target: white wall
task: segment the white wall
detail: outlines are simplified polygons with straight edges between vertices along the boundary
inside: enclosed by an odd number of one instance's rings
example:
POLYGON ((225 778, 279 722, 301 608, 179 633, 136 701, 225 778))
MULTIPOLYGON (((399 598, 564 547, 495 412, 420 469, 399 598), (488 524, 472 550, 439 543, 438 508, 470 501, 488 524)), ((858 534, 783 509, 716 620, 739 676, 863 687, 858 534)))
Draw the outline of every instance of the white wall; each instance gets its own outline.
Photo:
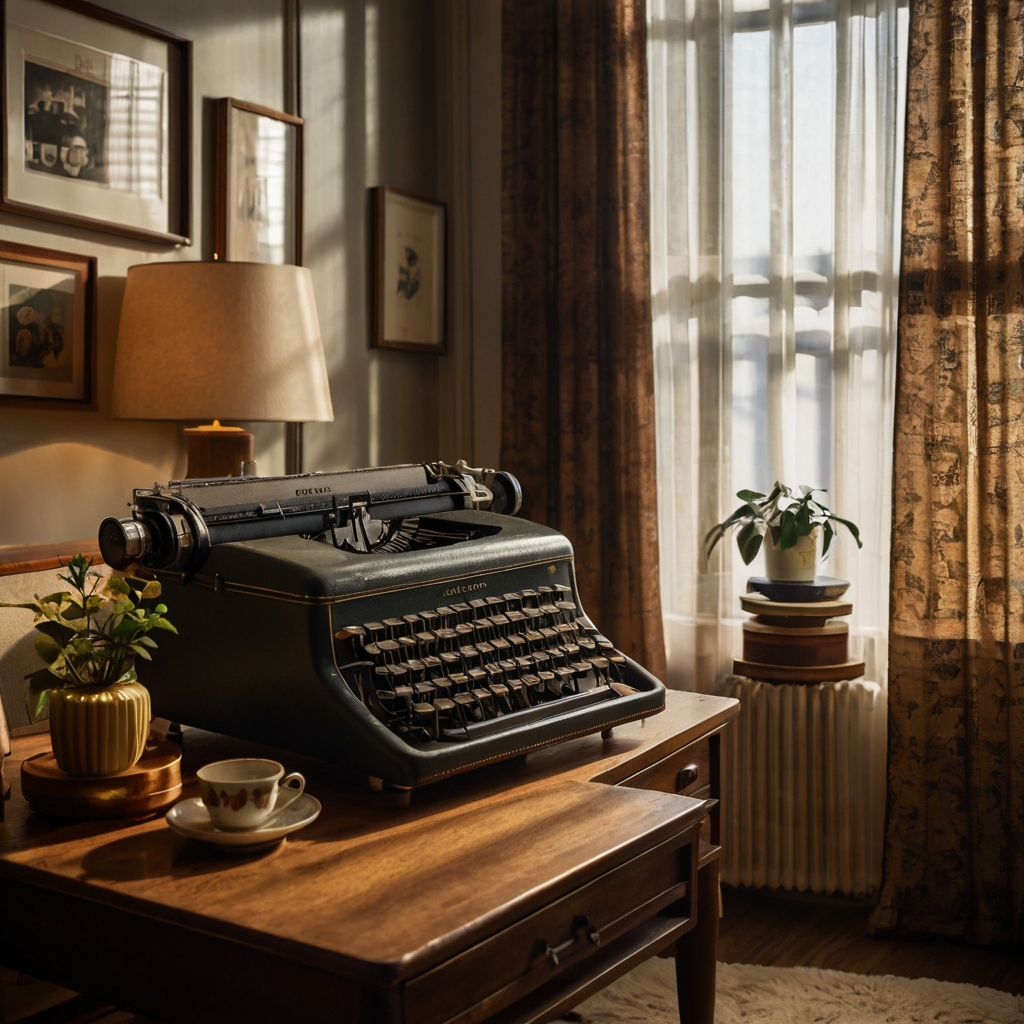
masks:
MULTIPOLYGON (((305 263, 311 268, 331 382, 335 422, 306 426, 306 469, 328 469, 444 457, 496 462, 500 382, 500 0, 475 0, 464 7, 473 89, 470 120, 441 134, 471 133, 468 205, 476 219, 463 223, 471 273, 464 303, 474 302, 465 343, 471 369, 468 388, 453 398, 441 389, 442 361, 436 356, 368 349, 368 186, 386 184, 450 200, 439 181, 438 124, 448 115, 437 94, 438 26, 452 15, 451 0, 301 0, 301 113, 306 120, 305 263), (453 399, 475 427, 457 430, 450 451, 439 452, 439 422, 452 414, 453 399), (481 355, 473 362, 479 334, 481 355)), ((229 95, 282 110, 285 101, 283 0, 102 0, 104 6, 193 38, 193 246, 180 250, 11 215, 0 215, 0 236, 6 240, 94 255, 98 258, 98 408, 96 412, 0 409, 0 546, 92 537, 101 518, 123 510, 133 488, 184 475, 185 455, 180 423, 110 421, 110 390, 120 302, 127 267, 150 260, 210 258, 212 141, 210 99, 229 95)), ((280 424, 255 424, 257 465, 262 474, 284 471, 284 430, 280 424)))

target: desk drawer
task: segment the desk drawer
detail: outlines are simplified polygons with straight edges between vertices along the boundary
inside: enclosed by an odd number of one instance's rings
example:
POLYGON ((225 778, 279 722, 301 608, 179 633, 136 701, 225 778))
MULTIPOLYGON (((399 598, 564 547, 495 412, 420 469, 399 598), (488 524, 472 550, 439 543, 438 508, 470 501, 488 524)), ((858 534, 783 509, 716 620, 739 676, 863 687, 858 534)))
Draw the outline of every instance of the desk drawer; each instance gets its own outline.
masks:
MULTIPOLYGON (((406 984, 403 991, 404 1021, 410 1024, 477 1024, 555 977, 565 966, 581 962, 603 945, 656 915, 660 911, 695 891, 697 825, 680 835, 609 872, 406 984)), ((678 914, 682 919, 690 914, 684 903, 678 914)))
POLYGON ((711 755, 709 741, 705 738, 682 749, 623 781, 621 785, 628 787, 694 796, 707 796, 709 792, 700 793, 711 785, 711 755))

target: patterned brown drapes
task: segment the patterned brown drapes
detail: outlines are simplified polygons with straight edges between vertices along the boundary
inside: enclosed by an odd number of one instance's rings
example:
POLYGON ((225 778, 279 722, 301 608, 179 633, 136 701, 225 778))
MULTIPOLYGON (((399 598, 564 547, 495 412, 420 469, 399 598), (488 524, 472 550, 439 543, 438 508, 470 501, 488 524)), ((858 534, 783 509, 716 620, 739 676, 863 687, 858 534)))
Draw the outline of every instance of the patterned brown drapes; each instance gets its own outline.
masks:
POLYGON ((615 643, 660 676, 665 667, 659 590, 648 208, 646 30, 644 0, 505 0, 503 15, 503 467, 517 474, 524 487, 524 516, 560 529, 574 543, 577 577, 585 610, 615 643))
POLYGON ((1024 941, 1024 276, 1024 4, 1019 0, 912 0, 895 449, 889 714, 889 796, 883 892, 872 922, 876 932, 923 933, 990 943, 1024 941))

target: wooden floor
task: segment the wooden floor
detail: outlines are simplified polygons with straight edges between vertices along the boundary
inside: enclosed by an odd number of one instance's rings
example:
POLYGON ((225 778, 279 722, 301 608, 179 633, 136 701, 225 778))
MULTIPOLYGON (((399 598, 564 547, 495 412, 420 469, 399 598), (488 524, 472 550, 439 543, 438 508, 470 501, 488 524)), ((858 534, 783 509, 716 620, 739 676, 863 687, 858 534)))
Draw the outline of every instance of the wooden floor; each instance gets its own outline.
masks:
POLYGON ((891 974, 911 978, 924 977, 978 985, 1024 995, 1024 950, 1005 947, 980 947, 949 943, 877 939, 867 935, 868 908, 834 902, 827 904, 752 890, 723 888, 724 915, 721 924, 718 959, 723 962, 736 962, 775 966, 810 966, 863 974, 891 974))

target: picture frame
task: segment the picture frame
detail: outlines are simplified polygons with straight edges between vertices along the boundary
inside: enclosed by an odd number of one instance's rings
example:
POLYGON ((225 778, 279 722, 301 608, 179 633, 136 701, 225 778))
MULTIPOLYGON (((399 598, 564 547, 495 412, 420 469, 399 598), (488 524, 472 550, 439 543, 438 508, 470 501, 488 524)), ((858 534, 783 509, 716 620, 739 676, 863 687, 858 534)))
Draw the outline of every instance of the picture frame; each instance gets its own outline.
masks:
POLYGON ((371 347, 440 354, 447 352, 446 267, 447 231, 447 205, 397 188, 381 186, 371 190, 372 238, 372 310, 371 347))
POLYGON ((221 98, 216 105, 215 156, 214 245, 215 258, 224 260, 301 265, 303 216, 303 118, 233 98, 221 98))
POLYGON ((57 409, 94 409, 93 384, 95 377, 95 315, 96 257, 0 241, 0 405, 57 409))
POLYGON ((81 0, 0 0, 0 210, 149 241, 185 246, 191 244, 191 166, 192 40, 81 0), (61 36, 53 35, 54 20, 59 17, 61 36))

